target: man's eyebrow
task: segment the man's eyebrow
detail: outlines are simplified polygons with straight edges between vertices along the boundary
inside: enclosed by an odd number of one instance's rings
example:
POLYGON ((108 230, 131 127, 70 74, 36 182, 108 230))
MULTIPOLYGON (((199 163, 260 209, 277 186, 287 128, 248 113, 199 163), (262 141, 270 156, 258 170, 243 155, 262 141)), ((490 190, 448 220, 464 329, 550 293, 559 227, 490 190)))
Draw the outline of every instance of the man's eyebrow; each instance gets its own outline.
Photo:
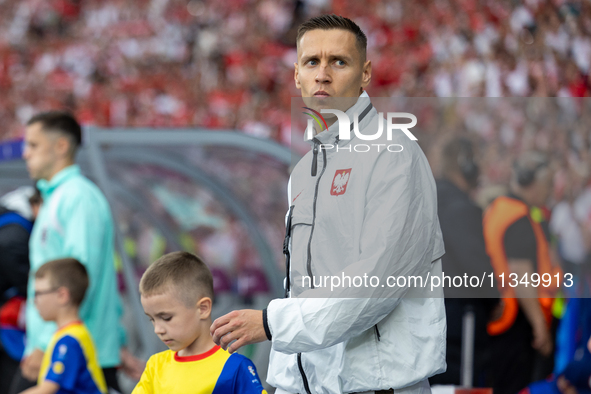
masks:
POLYGON ((312 54, 308 55, 302 55, 301 60, 303 62, 313 59, 318 59, 318 56, 315 54, 312 54))
MULTIPOLYGON (((352 62, 354 60, 350 56, 342 54, 332 54, 334 55, 329 55, 329 61, 338 60, 344 60, 348 62, 352 62)), ((307 55, 302 55, 301 59, 302 63, 312 59, 319 59, 320 57, 319 55, 315 54, 311 54, 307 55)))
POLYGON ((344 60, 348 62, 352 62, 354 60, 350 56, 342 54, 337 54, 333 55, 330 55, 329 58, 331 60, 344 60))

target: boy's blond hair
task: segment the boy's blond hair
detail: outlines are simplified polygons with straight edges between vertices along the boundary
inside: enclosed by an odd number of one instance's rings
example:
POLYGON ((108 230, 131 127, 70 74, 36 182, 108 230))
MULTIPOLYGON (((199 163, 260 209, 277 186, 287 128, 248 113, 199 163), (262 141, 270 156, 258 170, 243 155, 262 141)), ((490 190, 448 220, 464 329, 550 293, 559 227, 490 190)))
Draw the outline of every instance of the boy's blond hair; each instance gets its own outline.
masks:
POLYGON ((145 272, 140 281, 139 289, 142 296, 148 296, 161 294, 170 291, 174 291, 187 306, 194 306, 199 299, 203 297, 208 297, 213 300, 214 295, 213 286, 213 277, 207 265, 198 257, 188 252, 180 251, 167 254, 155 261, 145 272))
POLYGON ((56 289, 60 287, 66 287, 70 294, 70 301, 72 305, 79 307, 83 300, 87 289, 89 285, 89 280, 86 268, 77 260, 73 258, 64 258, 50 261, 44 264, 36 271, 35 276, 36 279, 48 278, 52 287, 56 289))

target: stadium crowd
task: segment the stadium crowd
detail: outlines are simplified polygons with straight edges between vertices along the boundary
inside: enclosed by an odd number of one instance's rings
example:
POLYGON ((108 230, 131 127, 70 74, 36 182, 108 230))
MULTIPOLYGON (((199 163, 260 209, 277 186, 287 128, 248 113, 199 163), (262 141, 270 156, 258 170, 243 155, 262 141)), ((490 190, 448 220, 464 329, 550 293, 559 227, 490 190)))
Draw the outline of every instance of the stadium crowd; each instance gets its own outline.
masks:
MULTIPOLYGON (((558 224, 552 228, 555 236, 569 239, 569 230, 577 233, 576 245, 562 244, 561 255, 580 265, 589 253, 591 240, 591 189, 588 185, 591 167, 588 100, 580 99, 591 95, 591 2, 551 0, 502 1, 450 0, 422 1, 368 0, 361 3, 353 0, 225 0, 0 0, 0 136, 0 141, 23 138, 24 125, 35 113, 52 109, 70 109, 83 124, 110 127, 201 127, 213 129, 234 129, 289 145, 292 137, 291 98, 299 94, 293 83, 293 64, 296 59, 295 36, 297 26, 310 16, 329 11, 354 19, 368 34, 368 57, 373 63, 373 79, 368 91, 372 97, 429 97, 439 116, 427 116, 417 134, 437 177, 442 143, 458 135, 466 135, 475 142, 482 167, 482 207, 501 193, 495 190, 487 194, 489 186, 508 183, 513 160, 522 152, 537 149, 549 155, 556 171, 551 206, 563 200, 563 210, 555 210, 558 224), (446 109, 447 97, 488 97, 497 99, 459 100, 446 109), (530 97, 550 97, 540 101, 530 97)), ((231 241, 240 232, 230 224, 203 251, 219 262, 234 260, 239 246, 231 241), (215 256, 222 244, 226 248, 224 256, 215 256)), ((277 213, 284 209, 274 190, 253 204, 259 208, 275 200, 277 213)), ((157 194, 162 206, 173 198, 157 194)), ((270 225, 264 230, 276 234, 276 228, 270 225)), ((246 176, 256 171, 243 170, 246 176)), ((153 240, 146 235, 145 245, 153 240)))
MULTIPOLYGON (((22 138, 23 125, 35 112, 63 107, 72 110, 83 124, 103 126, 194 127, 234 129, 289 145, 291 137, 290 98, 298 94, 292 82, 296 27, 310 15, 326 12, 352 16, 368 34, 369 57, 373 62, 373 79, 368 91, 372 97, 564 97, 582 97, 590 94, 589 68, 591 63, 591 3, 587 1, 531 0, 520 3, 505 1, 446 0, 413 2, 374 0, 361 3, 347 0, 310 0, 302 1, 236 0, 221 2, 209 0, 51 0, 0 1, 0 89, 5 93, 0 96, 0 140, 22 138)), ((521 127, 499 127, 485 136, 483 157, 512 157, 525 145, 531 145, 532 136, 521 127)), ((584 130, 573 130, 551 155, 570 162, 569 167, 584 168, 588 160, 588 136, 584 130)), ((542 130, 532 142, 547 152, 552 136, 542 130)), ((490 170, 501 174, 490 182, 507 181, 508 171, 498 162, 490 170)), ((447 137, 439 131, 435 139, 447 137)), ((459 133, 456 128, 446 134, 459 133)))
POLYGON ((23 122, 36 111, 59 107, 72 109, 83 123, 104 126, 200 126, 212 128, 236 128, 252 134, 289 143, 289 100, 297 93, 291 82, 293 74, 295 27, 308 16, 326 11, 353 17, 368 34, 369 58, 373 60, 373 79, 369 92, 373 97, 560 96, 589 96, 588 72, 591 61, 591 5, 588 1, 530 0, 520 4, 509 1, 446 0, 413 2, 373 0, 360 3, 347 0, 311 0, 303 1, 235 0, 220 2, 209 0, 51 0, 0 1, 0 85, 4 93, 0 99, 1 139, 21 137, 23 122))

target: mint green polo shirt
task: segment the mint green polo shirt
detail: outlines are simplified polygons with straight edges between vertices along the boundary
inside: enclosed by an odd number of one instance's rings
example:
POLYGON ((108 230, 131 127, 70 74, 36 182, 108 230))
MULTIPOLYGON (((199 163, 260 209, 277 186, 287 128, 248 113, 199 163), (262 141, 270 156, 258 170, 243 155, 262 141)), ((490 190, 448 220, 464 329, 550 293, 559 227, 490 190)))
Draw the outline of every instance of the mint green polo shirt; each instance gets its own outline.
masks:
POLYGON ((58 173, 49 181, 41 180, 36 183, 44 200, 33 228, 29 243, 30 253, 30 267, 26 316, 26 356, 36 348, 45 350, 56 327, 55 322, 45 322, 40 316, 34 304, 34 275, 38 268, 46 262, 59 258, 72 257, 80 261, 87 268, 90 284, 80 309, 80 315, 93 337, 98 354, 99 363, 102 368, 114 367, 120 364, 119 352, 125 340, 125 335, 120 320, 123 309, 117 286, 114 258, 114 230, 110 208, 105 197, 96 185, 81 174, 79 166, 73 164, 58 173))

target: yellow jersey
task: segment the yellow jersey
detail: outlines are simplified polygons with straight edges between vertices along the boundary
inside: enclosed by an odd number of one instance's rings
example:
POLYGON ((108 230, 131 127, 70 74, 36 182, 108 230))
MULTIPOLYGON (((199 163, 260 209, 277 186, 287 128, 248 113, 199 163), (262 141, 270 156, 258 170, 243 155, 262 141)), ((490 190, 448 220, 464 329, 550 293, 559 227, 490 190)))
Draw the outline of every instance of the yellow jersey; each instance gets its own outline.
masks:
POLYGON ((234 393, 247 394, 267 394, 262 386, 254 364, 246 357, 236 353, 231 354, 215 345, 211 350, 202 354, 183 357, 170 350, 153 355, 148 361, 146 368, 139 382, 131 394, 230 394, 234 393))
POLYGON ((84 324, 79 321, 65 326, 55 332, 44 354, 39 374, 38 383, 48 380, 61 386, 56 394, 107 394, 107 388, 104 376, 99 364, 92 337, 84 324))

